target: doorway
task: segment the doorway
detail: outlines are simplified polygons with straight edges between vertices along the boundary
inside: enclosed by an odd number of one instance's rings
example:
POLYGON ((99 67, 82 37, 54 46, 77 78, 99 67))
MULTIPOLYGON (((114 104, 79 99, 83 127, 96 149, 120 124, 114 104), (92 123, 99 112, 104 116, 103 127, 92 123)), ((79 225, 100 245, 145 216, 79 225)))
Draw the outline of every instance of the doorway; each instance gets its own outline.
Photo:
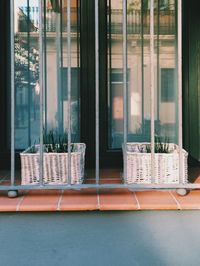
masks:
MULTIPOLYGON (((121 1, 113 0, 99 1, 99 27, 100 39, 99 43, 100 89, 100 167, 122 167, 122 156, 123 132, 124 113, 123 106, 123 30, 122 26, 123 14, 122 5, 121 1)), ((129 142, 149 142, 151 129, 150 124, 150 118, 151 114, 150 107, 150 43, 149 39, 150 33, 150 1, 146 0, 138 1, 127 0, 127 50, 128 54, 127 77, 127 100, 128 134, 127 138, 129 142)), ((177 91, 177 82, 176 78, 177 68, 176 52, 177 46, 177 1, 173 0, 167 1, 155 0, 154 14, 155 52, 154 50, 155 72, 155 134, 163 141, 169 140, 174 143, 178 142, 177 91)), ((88 0, 81 3, 81 34, 82 38, 81 43, 81 138, 86 143, 88 155, 87 161, 88 165, 94 165, 95 155, 95 44, 95 32, 94 1, 88 0)))

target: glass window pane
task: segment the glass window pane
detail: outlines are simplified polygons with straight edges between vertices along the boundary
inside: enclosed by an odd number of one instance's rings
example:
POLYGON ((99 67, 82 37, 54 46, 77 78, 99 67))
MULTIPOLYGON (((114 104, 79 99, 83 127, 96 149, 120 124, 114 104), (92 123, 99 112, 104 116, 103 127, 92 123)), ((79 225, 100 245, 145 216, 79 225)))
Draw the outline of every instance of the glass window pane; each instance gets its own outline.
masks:
POLYGON ((156 132, 160 140, 163 141, 172 142, 178 144, 178 97, 177 74, 177 17, 177 12, 176 7, 177 5, 175 0, 164 1, 158 2, 157 6, 155 10, 156 18, 156 33, 157 33, 156 37, 155 46, 156 46, 155 51, 157 64, 156 68, 157 68, 156 74, 157 79, 155 99, 157 100, 157 106, 155 110, 155 114, 158 119, 159 123, 156 127, 156 132))
POLYGON ((32 0, 28 1, 18 0, 15 3, 15 126, 16 132, 15 136, 16 144, 16 149, 23 149, 35 142, 38 141, 39 131, 39 96, 40 92, 39 81, 39 46, 38 42, 39 38, 38 27, 38 22, 39 18, 38 11, 38 0, 32 0))
MULTIPOLYGON (((24 149, 32 144, 39 142, 40 96, 39 73, 39 0, 15 0, 15 82, 16 100, 15 104, 16 114, 15 126, 16 132, 16 149, 24 149)), ((68 130, 68 109, 67 86, 67 14, 67 0, 46 0, 46 5, 43 10, 44 57, 44 63, 43 67, 44 71, 44 127, 47 131, 52 129, 61 132, 68 130)), ((72 118, 71 122, 72 134, 72 140, 79 141, 79 99, 79 85, 80 49, 79 45, 80 41, 80 29, 79 24, 80 1, 71 1, 71 47, 72 51, 71 55, 72 63, 72 89, 71 112, 72 118)))
MULTIPOLYGON (((150 0, 127 0, 127 31, 128 67, 128 141, 141 142, 145 142, 150 141, 151 124, 150 121, 151 116, 150 71, 150 0)), ((154 0, 154 37, 155 41, 154 45, 155 49, 154 51, 155 93, 155 135, 159 135, 163 139, 167 138, 176 143, 177 139, 177 61, 176 40, 177 36, 176 21, 176 0, 170 0, 164 1, 154 0)), ((107 16, 108 30, 108 78, 109 136, 109 148, 113 149, 120 148, 123 141, 123 75, 122 66, 123 62, 122 49, 122 4, 120 1, 110 0, 108 3, 108 12, 107 16)))

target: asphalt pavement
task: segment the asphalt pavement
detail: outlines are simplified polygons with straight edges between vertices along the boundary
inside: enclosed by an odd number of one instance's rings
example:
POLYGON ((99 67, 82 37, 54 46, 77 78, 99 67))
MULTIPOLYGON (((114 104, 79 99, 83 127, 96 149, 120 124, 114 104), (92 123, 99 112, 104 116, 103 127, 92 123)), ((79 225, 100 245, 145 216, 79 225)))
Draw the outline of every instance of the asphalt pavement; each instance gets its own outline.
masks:
POLYGON ((128 212, 83 212, 41 213, 0 213, 0 266, 58 266, 62 265, 77 266, 113 266, 145 265, 150 266, 162 265, 173 266, 191 266, 200 265, 200 211, 132 211, 128 212))

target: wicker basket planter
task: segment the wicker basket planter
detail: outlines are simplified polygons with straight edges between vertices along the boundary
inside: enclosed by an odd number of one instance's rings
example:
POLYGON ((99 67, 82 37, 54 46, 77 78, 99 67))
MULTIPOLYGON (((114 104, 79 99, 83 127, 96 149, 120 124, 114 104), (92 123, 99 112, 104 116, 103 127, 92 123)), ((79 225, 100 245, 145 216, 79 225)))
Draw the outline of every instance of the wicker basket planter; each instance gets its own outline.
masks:
MULTIPOLYGON (((68 153, 48 153, 44 152, 43 163, 43 180, 44 184, 67 184, 68 174, 68 153)), ((21 181, 22 185, 33 184, 39 184, 39 168, 40 158, 39 149, 39 145, 36 145, 36 153, 31 153, 31 148, 29 148, 20 154, 21 162, 21 181)), ((71 153, 71 184, 79 184, 83 183, 84 177, 85 153, 86 145, 83 143, 74 143, 73 146, 73 150, 71 153)))
MULTIPOLYGON (((126 156, 127 154, 127 178, 123 181, 128 184, 135 183, 142 183, 147 184, 151 183, 151 153, 142 152, 149 143, 127 143, 126 156)), ((155 153, 155 184, 179 184, 179 159, 178 146, 174 144, 169 144, 169 153, 155 153)), ((183 157, 183 163, 182 167, 183 179, 183 183, 188 183, 187 163, 187 159, 188 155, 186 151, 182 149, 183 157)), ((123 156, 126 150, 123 147, 123 156)))

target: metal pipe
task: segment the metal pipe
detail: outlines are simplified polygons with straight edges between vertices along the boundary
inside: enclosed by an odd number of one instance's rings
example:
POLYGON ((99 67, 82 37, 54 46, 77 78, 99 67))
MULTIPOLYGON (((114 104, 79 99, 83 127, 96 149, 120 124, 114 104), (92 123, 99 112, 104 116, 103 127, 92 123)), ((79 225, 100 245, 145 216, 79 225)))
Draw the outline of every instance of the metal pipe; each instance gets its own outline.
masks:
POLYGON ((62 14, 63 10, 63 7, 62 0, 60 0, 59 4, 60 8, 60 86, 61 102, 61 113, 62 117, 61 115, 62 127, 62 132, 63 134, 65 130, 64 126, 64 122, 63 105, 63 88, 64 90, 63 85, 63 12, 62 14))
POLYGON ((31 1, 27 0, 27 34, 28 52, 28 57, 27 74, 28 82, 27 86, 28 94, 28 146, 32 145, 31 144, 31 117, 32 103, 32 99, 30 82, 30 30, 31 26, 30 9, 30 2, 31 1))
POLYGON ((44 90, 44 125, 45 133, 47 130, 47 18, 47 13, 46 8, 47 10, 47 4, 46 0, 44 0, 44 32, 44 61, 43 70, 45 74, 43 78, 44 78, 43 84, 44 90))
POLYGON ((11 64, 11 185, 14 185, 15 183, 15 73, 15 48, 14 43, 15 45, 14 28, 14 19, 15 15, 14 8, 14 0, 10 0, 10 52, 11 56, 10 60, 11 64))
POLYGON ((40 93, 40 155, 39 174, 39 182, 41 187, 43 184, 43 110, 44 108, 43 103, 44 105, 43 96, 43 85, 44 79, 43 74, 44 76, 43 70, 44 70, 43 66, 44 62, 44 52, 43 33, 43 0, 39 1, 39 75, 40 93))
POLYGON ((141 83, 142 99, 142 134, 146 133, 144 131, 144 4, 143 0, 141 2, 141 11, 140 9, 141 15, 141 22, 140 20, 141 24, 141 80, 142 78, 141 83))
POLYGON ((151 183, 154 183, 155 181, 155 151, 154 149, 155 145, 155 141, 154 137, 155 133, 155 116, 154 109, 155 105, 154 94, 155 89, 154 78, 154 0, 150 0, 150 80, 151 106, 151 183))
POLYGON ((127 131, 128 133, 127 127, 128 123, 127 112, 127 99, 128 101, 127 94, 127 0, 123 0, 123 117, 124 115, 123 123, 124 139, 123 137, 124 147, 124 177, 126 180, 127 174, 127 151, 126 153, 127 147, 126 148, 127 143, 127 131))
POLYGON ((178 42, 177 46, 178 54, 178 135, 179 155, 179 182, 182 183, 183 183, 183 154, 182 150, 183 146, 182 124, 182 1, 180 0, 178 0, 178 42))
POLYGON ((170 189, 168 190, 177 189, 189 189, 187 190, 194 189, 200 189, 200 184, 196 183, 191 183, 189 184, 138 184, 90 184, 70 185, 62 185, 64 184, 56 185, 45 185, 41 186, 35 185, 18 185, 14 186, 4 185, 0 186, 0 191, 7 190, 11 191, 20 190, 55 190, 53 189, 60 190, 69 190, 67 189, 77 190, 90 188, 97 189, 111 189, 124 188, 138 190, 148 190, 157 189, 161 190, 170 189))
POLYGON ((68 185, 72 184, 71 183, 71 18, 70 14, 71 10, 71 1, 69 0, 67 0, 67 50, 68 58, 67 56, 68 69, 68 73, 67 71, 68 77, 68 185))
POLYGON ((157 5, 157 95, 156 93, 157 97, 157 119, 159 122, 160 118, 160 44, 159 46, 160 40, 160 0, 158 0, 157 5))
POLYGON ((95 96, 96 94, 95 115, 96 119, 95 126, 96 132, 95 130, 96 146, 96 157, 95 168, 96 184, 99 184, 99 177, 100 173, 99 166, 99 5, 98 7, 99 1, 97 0, 95 0, 95 96))
POLYGON ((60 18, 61 16, 59 12, 57 11, 55 15, 56 15, 56 59, 57 77, 57 99, 58 117, 58 126, 59 134, 62 134, 63 132, 63 108, 62 99, 61 74, 62 70, 60 66, 61 66, 61 42, 60 38, 61 36, 60 32, 61 28, 60 22, 61 22, 60 18))

